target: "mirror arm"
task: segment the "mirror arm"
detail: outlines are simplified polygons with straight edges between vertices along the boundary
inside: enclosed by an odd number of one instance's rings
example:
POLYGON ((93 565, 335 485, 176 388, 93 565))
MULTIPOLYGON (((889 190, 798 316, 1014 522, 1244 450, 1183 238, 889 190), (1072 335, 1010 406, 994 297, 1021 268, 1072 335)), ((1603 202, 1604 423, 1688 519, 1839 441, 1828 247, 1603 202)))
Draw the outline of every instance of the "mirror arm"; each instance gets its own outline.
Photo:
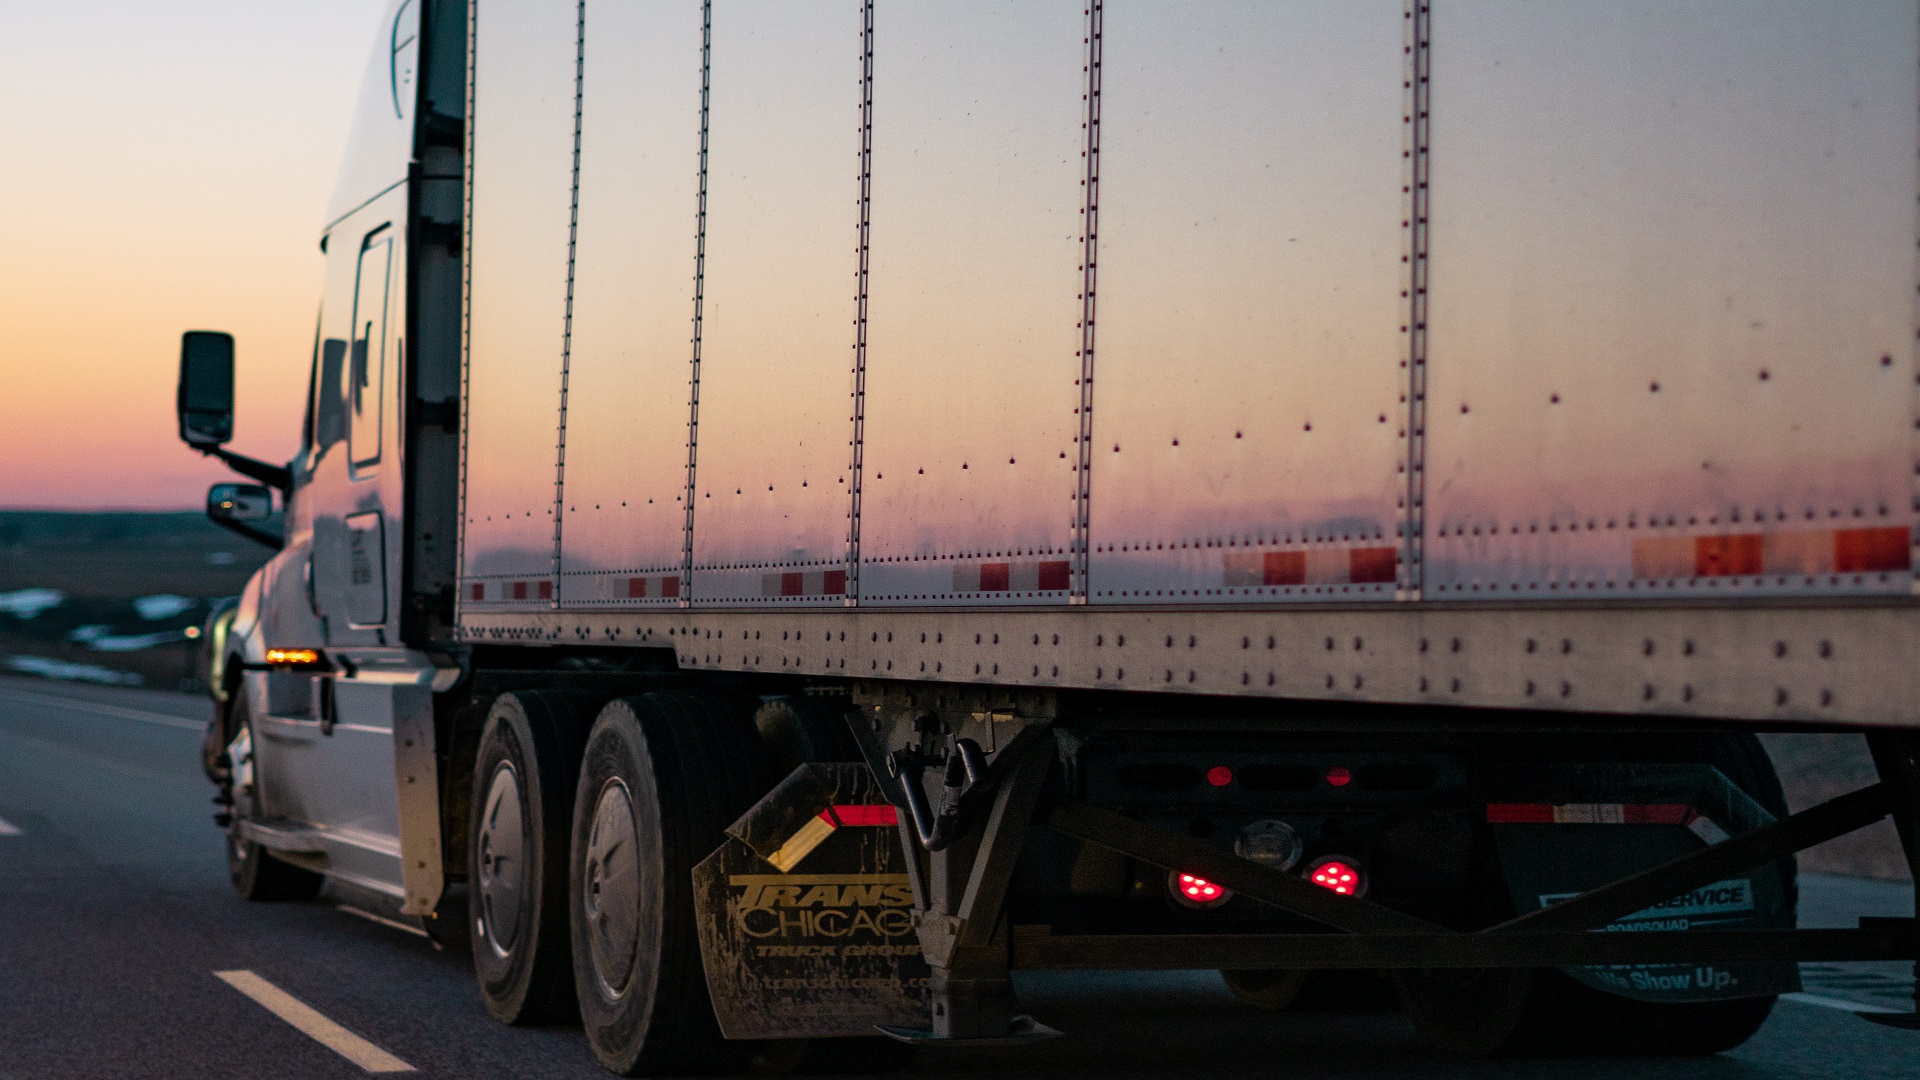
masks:
MULTIPOLYGON (((199 447, 204 454, 217 457, 236 472, 279 490, 284 495, 290 495, 293 487, 291 471, 286 467, 273 465, 227 451, 223 447, 199 447)), ((276 539, 272 542, 276 548, 280 542, 276 539)))
POLYGON ((282 537, 273 533, 253 527, 243 522, 210 518, 211 521, 250 540, 263 545, 274 551, 280 551, 284 546, 284 541, 282 537))

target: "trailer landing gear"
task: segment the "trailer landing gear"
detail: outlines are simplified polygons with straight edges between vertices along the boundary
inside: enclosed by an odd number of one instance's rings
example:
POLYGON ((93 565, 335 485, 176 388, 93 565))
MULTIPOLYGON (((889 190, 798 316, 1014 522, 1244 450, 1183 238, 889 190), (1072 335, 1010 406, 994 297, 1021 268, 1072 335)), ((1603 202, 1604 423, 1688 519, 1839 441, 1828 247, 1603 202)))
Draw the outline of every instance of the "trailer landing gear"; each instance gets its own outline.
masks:
MULTIPOLYGON (((920 944, 933 968, 930 984, 931 1028, 883 1027, 884 1034, 905 1043, 956 1043, 1053 1038, 1061 1033, 1015 1011, 1009 967, 1009 931, 1003 903, 1018 853, 1053 762, 1053 740, 1043 723, 1021 730, 988 768, 965 768, 966 741, 957 739, 946 764, 944 791, 955 792, 953 760, 961 759, 970 784, 946 804, 953 807, 954 839, 929 853, 917 898, 924 892, 926 904, 915 913, 920 944), (961 817, 958 810, 968 802, 967 794, 992 801, 979 808, 976 821, 961 817)), ((916 811, 921 805, 918 777, 902 776, 902 788, 916 811)), ((916 820, 914 839, 924 842, 923 820, 916 820)))

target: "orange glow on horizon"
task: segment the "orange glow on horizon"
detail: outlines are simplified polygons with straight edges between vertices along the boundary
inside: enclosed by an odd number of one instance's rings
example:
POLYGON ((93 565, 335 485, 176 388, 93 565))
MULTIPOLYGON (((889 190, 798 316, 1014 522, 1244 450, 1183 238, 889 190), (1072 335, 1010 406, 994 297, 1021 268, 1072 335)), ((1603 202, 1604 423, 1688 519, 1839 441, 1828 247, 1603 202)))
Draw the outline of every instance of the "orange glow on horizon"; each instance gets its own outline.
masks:
POLYGON ((0 17, 0 124, 9 134, 5 194, 13 210, 0 223, 0 507, 178 509, 201 506, 207 484, 234 479, 230 470, 179 442, 173 408, 180 333, 190 329, 226 329, 238 339, 236 452, 281 463, 296 451, 323 266, 316 242, 383 0, 271 8, 230 0, 147 5, 80 0, 62 5, 10 5, 0 17))

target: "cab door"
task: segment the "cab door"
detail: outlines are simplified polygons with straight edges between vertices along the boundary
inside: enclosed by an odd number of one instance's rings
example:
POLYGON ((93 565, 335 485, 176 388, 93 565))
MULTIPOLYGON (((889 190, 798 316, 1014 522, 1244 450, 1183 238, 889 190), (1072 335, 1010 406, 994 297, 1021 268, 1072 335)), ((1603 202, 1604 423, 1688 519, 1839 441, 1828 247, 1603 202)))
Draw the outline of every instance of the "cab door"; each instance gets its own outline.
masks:
POLYGON ((400 896, 402 880, 394 752, 396 705, 405 695, 386 669, 403 658, 391 590, 397 583, 396 508, 401 505, 398 414, 405 359, 403 304, 405 187, 389 192, 340 221, 328 233, 328 275, 314 416, 315 441, 307 491, 312 507, 311 601, 323 629, 332 671, 314 676, 312 714, 298 723, 277 724, 291 783, 301 792, 305 821, 321 831, 330 874, 400 896))
POLYGON ((333 229, 329 236, 329 316, 324 321, 320 399, 316 406, 315 519, 312 573, 315 607, 325 622, 330 647, 376 647, 397 645, 390 591, 395 576, 392 511, 399 503, 396 430, 404 348, 402 308, 403 238, 398 224, 405 202, 395 193, 381 199, 333 229))

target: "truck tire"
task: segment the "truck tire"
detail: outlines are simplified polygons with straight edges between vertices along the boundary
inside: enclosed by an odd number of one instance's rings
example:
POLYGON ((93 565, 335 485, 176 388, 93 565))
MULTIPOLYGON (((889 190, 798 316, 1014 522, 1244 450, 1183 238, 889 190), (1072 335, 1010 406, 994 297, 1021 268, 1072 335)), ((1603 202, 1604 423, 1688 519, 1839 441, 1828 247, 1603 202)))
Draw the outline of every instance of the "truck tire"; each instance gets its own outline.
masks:
MULTIPOLYGON (((753 1066, 757 1044, 725 1040, 712 1010, 695 926, 692 868, 724 842, 724 830, 770 786, 750 718, 756 703, 675 691, 618 699, 603 707, 589 735, 573 812, 571 902, 577 995, 587 1039, 604 1067, 622 1076, 737 1073, 753 1066)), ((765 1049, 790 1066, 795 1047, 781 1043, 765 1049)))
POLYGON ((313 871, 284 862, 255 842, 238 836, 239 824, 237 819, 228 833, 228 862, 230 881, 236 894, 247 901, 308 901, 316 897, 324 883, 324 876, 313 871))
POLYGON ((784 696, 765 700, 755 712, 753 719, 762 752, 775 781, 783 779, 801 764, 862 762, 861 752, 848 727, 846 715, 852 707, 844 696, 784 696))
MULTIPOLYGON (((252 808, 242 803, 236 803, 227 829, 226 846, 230 882, 237 896, 249 901, 306 901, 316 897, 324 883, 323 875, 283 861, 242 833, 242 819, 252 808)), ((235 692, 228 717, 230 728, 237 735, 243 728, 251 733, 250 718, 243 693, 235 692)), ((224 745, 220 756, 226 756, 224 745)))
MULTIPOLYGON (((1487 969, 1455 971, 1406 971, 1396 973, 1393 981, 1402 1006, 1425 1042, 1439 1049, 1470 1056, 1694 1056, 1718 1053, 1743 1044, 1766 1021, 1776 1000, 1773 996, 1708 1002, 1658 1003, 1634 1000, 1593 989, 1554 969, 1487 969)), ((1762 744, 1751 734, 1635 740, 1630 760, 1692 762, 1713 765, 1777 819, 1788 812, 1782 786, 1762 744)), ((1786 857, 1770 868, 1781 876, 1789 914, 1797 903, 1794 859, 1786 857)))
POLYGON ((469 832, 468 930, 474 969, 488 1013, 508 1025, 569 1021, 576 1011, 567 920, 567 854, 573 790, 578 772, 578 744, 585 706, 578 695, 551 691, 519 691, 502 694, 492 705, 475 756, 469 832))

